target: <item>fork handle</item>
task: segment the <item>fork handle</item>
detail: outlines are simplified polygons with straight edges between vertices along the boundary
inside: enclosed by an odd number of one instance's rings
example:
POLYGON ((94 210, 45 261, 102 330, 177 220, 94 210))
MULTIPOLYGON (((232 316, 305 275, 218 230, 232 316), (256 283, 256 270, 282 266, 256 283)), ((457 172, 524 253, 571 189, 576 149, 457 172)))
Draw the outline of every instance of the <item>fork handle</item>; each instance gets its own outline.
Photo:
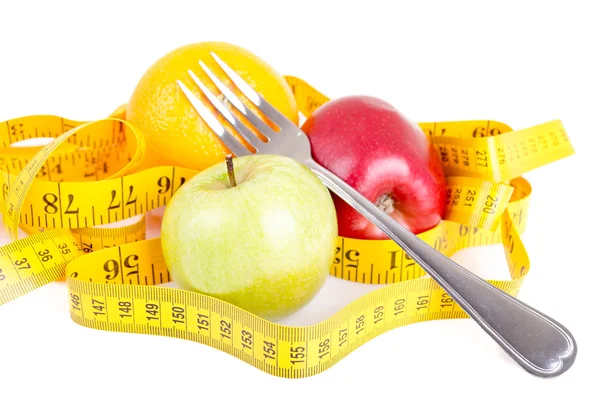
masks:
POLYGON ((490 284, 461 266, 433 248, 391 218, 358 192, 334 174, 310 158, 304 164, 314 172, 328 188, 376 225, 415 260, 461 307, 485 331, 520 365, 530 373, 543 377, 558 376, 571 367, 576 357, 577 349, 575 340, 571 333, 561 324, 521 301, 490 284))

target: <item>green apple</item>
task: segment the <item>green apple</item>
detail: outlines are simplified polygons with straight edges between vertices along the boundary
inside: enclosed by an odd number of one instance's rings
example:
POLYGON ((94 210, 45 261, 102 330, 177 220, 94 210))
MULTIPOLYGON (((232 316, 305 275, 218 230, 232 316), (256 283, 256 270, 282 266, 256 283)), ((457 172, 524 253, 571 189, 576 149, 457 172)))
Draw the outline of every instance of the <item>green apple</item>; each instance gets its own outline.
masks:
POLYGON ((234 159, 231 168, 235 180, 231 183, 226 162, 219 163, 200 172, 182 186, 166 206, 161 228, 161 243, 166 263, 175 283, 185 289, 206 294, 226 301, 266 319, 275 320, 293 313, 308 303, 317 293, 324 283, 333 260, 338 232, 336 212, 330 192, 308 168, 290 158, 276 155, 251 155, 234 159))

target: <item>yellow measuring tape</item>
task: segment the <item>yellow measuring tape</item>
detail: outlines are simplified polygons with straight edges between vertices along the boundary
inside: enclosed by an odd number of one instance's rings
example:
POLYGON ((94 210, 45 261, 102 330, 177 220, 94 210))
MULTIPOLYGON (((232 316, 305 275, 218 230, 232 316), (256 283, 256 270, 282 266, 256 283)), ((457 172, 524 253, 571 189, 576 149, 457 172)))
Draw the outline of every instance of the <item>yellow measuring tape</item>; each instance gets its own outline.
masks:
MULTIPOLYGON (((163 258, 159 238, 145 240, 145 213, 167 204, 175 192, 198 171, 175 167, 157 167, 135 172, 145 153, 143 136, 126 120, 122 109, 106 119, 88 122, 73 121, 53 116, 34 116, 10 120, 0 124, 0 180, 4 200, 0 202, 4 223, 14 242, 0 248, 0 305, 66 276, 72 319, 79 324, 96 329, 168 336, 192 340, 220 349, 268 373, 283 377, 309 377, 330 367, 365 342, 390 329, 417 322, 436 319, 467 318, 466 314, 402 249, 390 240, 371 241, 340 237, 330 275, 360 283, 388 284, 349 304, 326 321, 307 327, 290 327, 268 321, 221 300, 193 292, 158 286, 172 280, 163 258), (56 138, 49 144, 38 148, 14 147, 17 142, 40 137, 56 138), (102 225, 138 217, 137 221, 118 229, 102 225), (18 241, 19 228, 30 235, 18 241)), ((468 247, 503 243, 511 280, 489 280, 494 285, 515 296, 531 265, 519 235, 525 230, 531 187, 521 174, 574 153, 560 120, 517 131, 495 120, 421 123, 442 160, 447 178, 447 215, 438 226, 418 236, 446 255, 468 247)), ((300 79, 287 76, 300 110, 306 117, 329 99, 300 79)))

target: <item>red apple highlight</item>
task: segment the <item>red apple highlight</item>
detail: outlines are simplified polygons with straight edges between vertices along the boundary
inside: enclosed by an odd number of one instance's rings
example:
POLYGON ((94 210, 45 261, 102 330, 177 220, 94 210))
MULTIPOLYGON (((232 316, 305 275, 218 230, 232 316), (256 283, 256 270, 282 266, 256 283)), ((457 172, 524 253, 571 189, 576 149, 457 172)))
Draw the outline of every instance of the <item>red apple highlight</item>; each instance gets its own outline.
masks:
MULTIPOLYGON (((302 126, 302 130, 307 134, 311 143, 313 156, 316 161, 337 175, 401 224, 415 234, 423 232, 436 226, 444 216, 446 204, 446 183, 441 163, 437 153, 420 127, 405 117, 390 104, 380 99, 369 96, 348 96, 327 102, 313 113, 302 126)), ((337 196, 333 195, 338 221, 339 236, 363 239, 388 239, 387 235, 337 196)))

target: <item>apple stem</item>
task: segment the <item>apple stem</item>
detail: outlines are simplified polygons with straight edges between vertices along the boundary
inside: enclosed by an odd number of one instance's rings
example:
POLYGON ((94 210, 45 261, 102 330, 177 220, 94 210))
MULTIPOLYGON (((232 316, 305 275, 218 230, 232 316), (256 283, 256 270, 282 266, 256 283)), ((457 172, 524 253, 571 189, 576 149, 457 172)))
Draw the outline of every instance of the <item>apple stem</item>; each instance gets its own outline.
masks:
POLYGON ((234 171, 233 158, 232 154, 227 154, 226 156, 226 160, 227 170, 231 187, 235 187, 237 185, 236 182, 235 175, 234 171))
POLYGON ((394 203, 395 203, 391 195, 389 194, 384 194, 378 198, 375 204, 378 208, 387 214, 391 214, 393 212, 394 208, 394 203))

